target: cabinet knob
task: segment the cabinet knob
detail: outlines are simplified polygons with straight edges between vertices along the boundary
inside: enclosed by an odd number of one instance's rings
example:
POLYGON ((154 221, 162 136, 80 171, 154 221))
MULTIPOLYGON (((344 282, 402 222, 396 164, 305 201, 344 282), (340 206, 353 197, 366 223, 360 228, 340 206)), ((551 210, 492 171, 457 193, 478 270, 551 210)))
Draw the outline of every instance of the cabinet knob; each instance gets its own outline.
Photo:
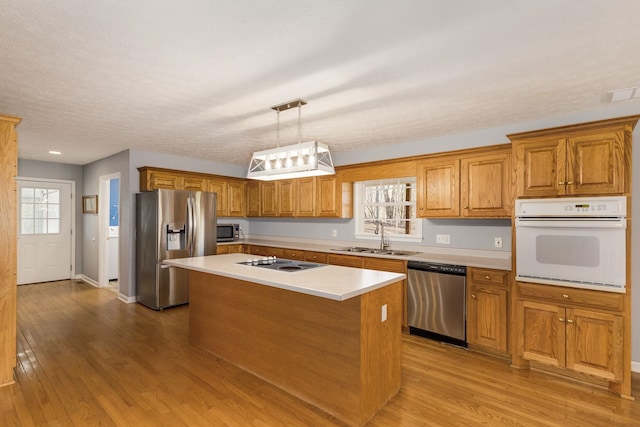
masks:
POLYGON ((560 317, 557 319, 561 322, 564 322, 566 320, 564 318, 560 317))
POLYGON ((464 209, 469 209, 469 206, 464 206, 464 209))
POLYGON ((571 324, 575 322, 571 319, 567 319, 567 323, 570 323, 571 324))
POLYGON ((568 183, 561 181, 557 183, 559 184, 557 185, 565 185, 568 183))
POLYGON ((419 210, 423 210, 424 209, 421 205, 421 207, 419 207, 419 210))
POLYGON ((490 280, 491 277, 488 275, 486 275, 485 278, 485 280, 490 280))
POLYGON ((573 185, 575 183, 573 181, 569 181, 565 184, 569 185, 573 185))
POLYGON ((569 295, 568 294, 564 294, 561 296, 565 299, 568 299, 569 297, 569 295))
POLYGON ((476 297, 476 295, 472 294, 471 296, 474 300, 476 297))

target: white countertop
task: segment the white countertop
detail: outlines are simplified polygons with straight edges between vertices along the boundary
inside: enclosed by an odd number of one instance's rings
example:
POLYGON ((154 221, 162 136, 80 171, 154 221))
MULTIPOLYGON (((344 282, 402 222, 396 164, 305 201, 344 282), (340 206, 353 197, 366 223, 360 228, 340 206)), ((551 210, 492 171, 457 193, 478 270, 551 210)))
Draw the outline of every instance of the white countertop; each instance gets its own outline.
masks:
POLYGON ((232 242, 218 243, 218 245, 233 244, 250 244, 331 253, 354 255, 358 256, 407 260, 412 261, 434 262, 439 263, 511 271, 512 267, 511 252, 469 249, 399 245, 392 245, 392 249, 417 251, 421 252, 410 256, 399 256, 383 255, 357 252, 335 251, 331 249, 358 246, 377 248, 376 242, 352 242, 338 241, 332 242, 307 239, 301 239, 261 236, 259 238, 251 237, 247 239, 232 242))
POLYGON ((289 272, 275 270, 240 264, 253 257, 246 254, 227 254, 208 256, 165 260, 163 264, 246 281, 330 299, 341 301, 378 289, 404 279, 407 275, 396 273, 331 265, 324 265, 320 267, 301 271, 289 272))

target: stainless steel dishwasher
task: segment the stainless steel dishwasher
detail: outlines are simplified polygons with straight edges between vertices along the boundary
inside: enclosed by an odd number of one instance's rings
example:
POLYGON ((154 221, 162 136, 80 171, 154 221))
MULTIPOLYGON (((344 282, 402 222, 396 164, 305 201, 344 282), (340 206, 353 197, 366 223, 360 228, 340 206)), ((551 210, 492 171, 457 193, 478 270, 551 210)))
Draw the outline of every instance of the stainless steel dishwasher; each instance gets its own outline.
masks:
POLYGON ((467 346, 466 337, 466 303, 465 299, 466 267, 462 266, 424 262, 408 261, 408 290, 407 313, 410 333, 465 347, 467 346))

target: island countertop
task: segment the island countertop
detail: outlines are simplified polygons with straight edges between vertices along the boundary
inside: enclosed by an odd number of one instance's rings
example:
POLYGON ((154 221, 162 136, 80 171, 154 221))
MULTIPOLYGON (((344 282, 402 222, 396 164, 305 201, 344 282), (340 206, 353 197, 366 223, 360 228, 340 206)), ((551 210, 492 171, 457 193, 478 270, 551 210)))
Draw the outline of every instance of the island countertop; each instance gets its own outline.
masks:
POLYGON ((242 280, 300 293, 341 301, 370 292, 407 278, 405 274, 331 265, 324 265, 320 267, 301 271, 289 272, 268 269, 242 264, 252 257, 246 254, 225 254, 208 256, 165 260, 163 263, 171 266, 242 280))

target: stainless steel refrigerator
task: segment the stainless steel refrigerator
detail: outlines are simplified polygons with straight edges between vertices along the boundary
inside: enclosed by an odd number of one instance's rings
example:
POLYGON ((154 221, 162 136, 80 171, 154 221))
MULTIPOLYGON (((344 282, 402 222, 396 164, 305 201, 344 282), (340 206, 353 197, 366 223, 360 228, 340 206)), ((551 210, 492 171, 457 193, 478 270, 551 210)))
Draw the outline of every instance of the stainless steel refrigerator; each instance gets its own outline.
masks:
POLYGON ((174 190, 156 190, 136 194, 136 296, 138 302, 153 309, 158 310, 189 302, 189 274, 187 270, 162 265, 163 260, 196 256, 215 255, 217 251, 216 202, 216 193, 174 190))

